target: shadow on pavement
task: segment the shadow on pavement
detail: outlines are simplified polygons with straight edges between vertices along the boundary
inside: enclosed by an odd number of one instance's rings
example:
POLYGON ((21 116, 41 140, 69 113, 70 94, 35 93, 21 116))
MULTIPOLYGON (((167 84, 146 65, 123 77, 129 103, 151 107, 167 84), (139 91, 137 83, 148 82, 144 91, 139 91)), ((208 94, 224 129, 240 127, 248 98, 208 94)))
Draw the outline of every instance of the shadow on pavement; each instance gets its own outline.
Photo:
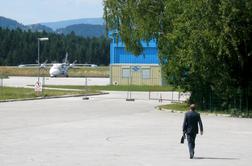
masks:
POLYGON ((226 158, 212 157, 194 157, 194 159, 203 159, 216 160, 239 160, 239 158, 226 158))

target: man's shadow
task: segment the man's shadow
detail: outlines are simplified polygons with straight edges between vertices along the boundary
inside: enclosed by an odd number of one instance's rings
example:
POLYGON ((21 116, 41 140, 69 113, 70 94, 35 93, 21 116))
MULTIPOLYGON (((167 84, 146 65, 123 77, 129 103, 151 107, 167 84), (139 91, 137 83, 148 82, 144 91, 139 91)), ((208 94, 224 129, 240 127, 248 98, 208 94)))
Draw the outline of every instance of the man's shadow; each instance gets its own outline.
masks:
POLYGON ((228 158, 214 157, 194 157, 194 159, 202 159, 215 160, 239 160, 239 158, 228 158))

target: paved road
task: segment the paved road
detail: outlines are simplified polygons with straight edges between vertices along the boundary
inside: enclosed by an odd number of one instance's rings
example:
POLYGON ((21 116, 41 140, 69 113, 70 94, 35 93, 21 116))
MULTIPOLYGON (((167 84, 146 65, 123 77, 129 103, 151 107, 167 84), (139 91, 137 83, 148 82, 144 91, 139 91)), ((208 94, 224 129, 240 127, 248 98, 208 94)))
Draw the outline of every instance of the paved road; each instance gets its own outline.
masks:
MULTIPOLYGON (((82 85, 84 86, 86 82, 85 78, 78 78, 70 77, 66 78, 62 77, 56 78, 45 77, 45 84, 48 85, 82 85)), ((9 79, 4 79, 3 81, 3 85, 6 86, 23 87, 29 85, 34 85, 38 79, 37 77, 22 77, 10 76, 9 79)), ((87 85, 107 85, 111 82, 109 82, 109 78, 87 78, 87 85)), ((42 77, 41 76, 40 81, 42 81, 42 77)))
MULTIPOLYGON (((169 91, 171 92, 150 92, 152 93, 146 92, 128 92, 130 93, 124 92, 123 94, 115 92, 109 97, 120 98, 125 98, 128 97, 129 99, 131 94, 131 98, 148 100, 149 98, 157 100, 162 98, 163 100, 176 101, 184 101, 188 99, 190 95, 189 93, 183 93, 173 92, 169 91)), ((33 85, 37 82, 38 78, 36 77, 22 77, 10 76, 9 79, 4 79, 3 81, 3 85, 5 86, 18 87, 26 87, 28 84, 30 89, 34 87, 29 85, 33 85)), ((86 79, 84 78, 70 78, 72 77, 66 78, 62 77, 58 78, 55 78, 45 77, 45 84, 48 85, 86 85, 86 79)), ((109 85, 111 79, 107 78, 87 78, 87 85, 109 85)), ((42 81, 42 77, 41 76, 40 81, 42 81)))
POLYGON ((183 120, 183 114, 164 111, 158 111, 153 108, 159 104, 158 101, 138 100, 134 102, 127 102, 123 99, 113 97, 108 95, 90 97, 90 100, 82 100, 82 98, 68 98, 4 103, 0 103, 0 165, 3 166, 168 166, 214 166, 247 166, 251 165, 252 159, 252 143, 251 145, 252 132, 251 128, 252 124, 252 119, 242 119, 201 115, 205 126, 205 135, 197 137, 196 152, 196 159, 190 160, 188 154, 186 145, 179 144, 179 140, 181 135, 181 124, 183 120))

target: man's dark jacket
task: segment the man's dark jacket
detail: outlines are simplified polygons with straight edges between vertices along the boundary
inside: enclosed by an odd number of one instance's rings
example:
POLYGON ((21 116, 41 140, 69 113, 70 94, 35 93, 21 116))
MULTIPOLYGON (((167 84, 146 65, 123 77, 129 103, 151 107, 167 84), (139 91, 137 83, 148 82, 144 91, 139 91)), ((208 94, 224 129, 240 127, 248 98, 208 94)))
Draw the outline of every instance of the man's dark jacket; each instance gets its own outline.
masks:
POLYGON ((188 111, 185 115, 184 121, 183 124, 183 132, 190 135, 195 134, 199 133, 198 132, 198 124, 199 122, 200 130, 203 131, 203 127, 201 119, 200 114, 194 111, 188 111))

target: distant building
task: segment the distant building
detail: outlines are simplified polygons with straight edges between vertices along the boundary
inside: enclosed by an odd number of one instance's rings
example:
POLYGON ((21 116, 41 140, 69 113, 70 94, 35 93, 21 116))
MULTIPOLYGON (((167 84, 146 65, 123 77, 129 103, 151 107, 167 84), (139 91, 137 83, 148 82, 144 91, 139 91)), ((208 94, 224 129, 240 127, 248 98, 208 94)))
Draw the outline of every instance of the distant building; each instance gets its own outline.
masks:
POLYGON ((159 64, 158 53, 157 44, 156 46, 156 41, 153 40, 147 43, 147 42, 142 41, 143 51, 141 55, 136 56, 126 50, 124 43, 120 40, 116 41, 116 35, 110 34, 111 39, 110 48, 110 83, 116 85, 162 85, 161 72, 161 68, 159 64))

